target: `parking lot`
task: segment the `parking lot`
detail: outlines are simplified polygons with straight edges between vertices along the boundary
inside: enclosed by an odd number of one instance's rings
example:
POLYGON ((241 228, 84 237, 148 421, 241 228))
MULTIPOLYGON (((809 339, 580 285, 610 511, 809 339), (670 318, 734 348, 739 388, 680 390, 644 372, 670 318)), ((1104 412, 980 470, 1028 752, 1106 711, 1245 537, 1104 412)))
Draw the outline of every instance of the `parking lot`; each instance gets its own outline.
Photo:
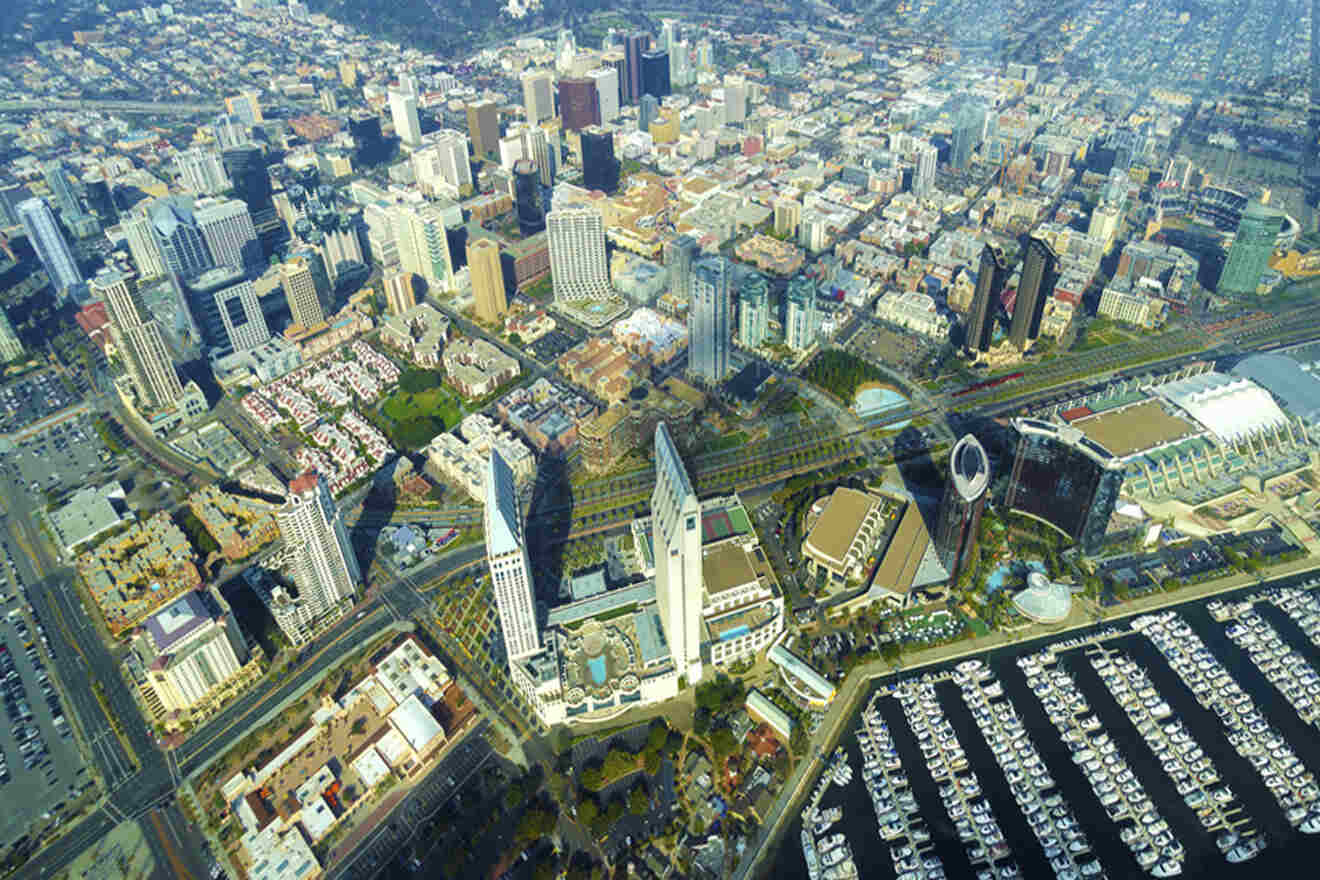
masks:
POLYGON ((847 343, 846 350, 866 360, 907 371, 921 359, 931 347, 930 342, 915 334, 905 334, 877 323, 865 322, 847 343))
POLYGON ((552 363, 578 343, 579 339, 560 329, 555 329, 544 335, 530 345, 531 351, 536 360, 544 364, 552 363))
POLYGON ((39 433, 0 450, 0 468, 20 486, 34 493, 49 491, 58 495, 65 490, 103 483, 106 475, 114 470, 111 453, 104 446, 89 414, 81 414, 47 428, 39 433))
POLYGON ((41 653, 47 640, 43 625, 31 621, 22 609, 22 592, 6 559, 1 588, 5 597, 4 615, 0 620, 0 693, 6 718, 0 729, 0 746, 4 768, 0 773, 0 795, 7 806, 0 814, 0 839, 5 845, 26 833, 34 820, 54 818, 77 798, 79 790, 91 784, 72 734, 71 726, 41 653))
POLYGON ((78 397, 66 388, 54 371, 44 370, 20 378, 0 388, 0 433, 9 433, 22 428, 78 402, 78 397))

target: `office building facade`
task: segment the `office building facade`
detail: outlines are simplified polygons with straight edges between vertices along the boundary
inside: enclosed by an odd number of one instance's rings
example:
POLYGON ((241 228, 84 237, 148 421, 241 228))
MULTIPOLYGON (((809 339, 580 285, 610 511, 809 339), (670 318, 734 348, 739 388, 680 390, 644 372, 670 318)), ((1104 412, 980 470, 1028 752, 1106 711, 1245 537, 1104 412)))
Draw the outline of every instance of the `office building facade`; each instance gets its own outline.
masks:
POLYGON ((560 302, 606 298, 610 291, 603 217, 598 208, 587 202, 553 207, 546 219, 551 270, 555 301, 560 302))
POLYGON ((486 100, 466 105, 466 113, 469 136, 474 154, 481 157, 496 155, 498 150, 498 142, 500 137, 498 108, 493 101, 486 100))
POLYGON ((1012 423, 1019 435, 1005 501, 1006 508, 1046 523, 1077 544, 1085 554, 1099 551, 1119 496, 1125 470, 1122 460, 1088 438, 1076 427, 1017 417, 1012 423))
POLYGON ((501 321, 508 310, 508 306, 499 246, 494 240, 486 238, 470 238, 466 247, 466 256, 472 285, 475 315, 480 321, 495 324, 501 321))
POLYGON ((231 186, 219 152, 203 147, 196 147, 180 153, 175 159, 175 166, 179 174, 181 187, 192 193, 205 196, 216 195, 225 191, 231 186))
POLYGON ((725 122, 733 124, 743 124, 746 120, 747 114, 748 85, 745 77, 733 74, 725 74, 723 81, 723 87, 725 106, 725 122))
POLYGON ((154 235, 151 221, 144 213, 125 216, 121 223, 121 229, 125 236, 133 262, 137 269, 139 278, 146 280, 161 277, 167 273, 159 245, 154 235))
POLYGON ((601 118, 596 81, 590 78, 565 77, 559 81, 559 92, 560 114, 564 130, 579 131, 587 127, 600 124, 601 118))
POLYGON ((250 281, 240 276, 235 282, 214 293, 217 310, 221 318, 231 351, 240 352, 261 346, 268 341, 271 335, 253 285, 250 281))
POLYGON ((388 96, 392 122, 396 133, 403 144, 411 148, 421 146, 421 131, 416 96, 401 90, 390 90, 388 96))
POLYGON ((508 659, 513 662, 536 653, 541 649, 531 572, 526 550, 521 516, 513 472, 497 450, 492 448, 487 462, 485 507, 483 513, 487 560, 490 569, 495 602, 501 625, 508 659))
POLYGON ((325 313, 309 261, 304 258, 294 257, 280 264, 279 268, 281 284, 294 324, 307 329, 319 326, 325 322, 325 313))
POLYGON ((524 110, 527 122, 532 125, 538 125, 541 121, 551 119, 555 116, 553 74, 546 70, 525 71, 521 76, 524 110))
POLYGON ((941 564, 950 575, 950 583, 956 586, 962 573, 970 560, 978 535, 981 515, 988 497, 990 480, 990 468, 989 459, 984 449, 974 436, 969 434, 962 437, 954 446, 950 456, 950 471, 936 521, 935 548, 941 564))
POLYGON ((595 82, 600 123, 605 125, 618 119, 620 108, 618 72, 612 67, 600 67, 587 72, 587 78, 595 82))
POLYGON ((700 253, 699 244, 696 238, 687 234, 683 234, 666 243, 663 250, 664 264, 669 273, 670 295, 687 304, 691 294, 692 269, 700 253))
POLYGON ((236 267, 248 273, 258 274, 264 266, 264 255, 248 207, 243 201, 236 199, 210 200, 199 201, 194 207, 193 216, 209 255, 211 265, 236 267))
POLYGON ((614 194, 618 189, 620 169, 620 164, 615 157, 613 135, 609 130, 599 126, 592 126, 581 131, 581 144, 583 175, 583 186, 589 190, 598 190, 607 194, 614 194))
POLYGON ((313 620, 338 610, 341 614, 354 600, 362 574, 344 522, 325 479, 315 471, 307 471, 289 483, 285 504, 277 512, 276 517, 285 545, 289 550, 289 572, 298 592, 298 599, 313 620))
POLYGON ((392 206, 391 211, 394 218, 400 268, 423 278, 431 291, 443 292, 452 289, 453 267, 442 210, 432 202, 418 205, 402 204, 392 206))
POLYGON ((724 257, 708 257, 697 262, 691 270, 691 289, 688 313, 689 347, 688 376, 707 386, 716 386, 728 377, 730 366, 731 326, 731 265, 724 257))
POLYGON ((923 142, 916 145, 915 150, 915 163, 912 181, 912 193, 922 197, 930 196, 934 191, 938 159, 938 149, 932 144, 923 142))
POLYGON ((16 205, 16 212, 27 234, 29 240, 53 287, 60 293, 82 287, 84 280, 68 244, 49 205, 42 198, 30 198, 16 205))
POLYGON ((1052 247, 1042 239, 1032 237, 1028 243, 1013 311, 1009 334, 1011 343, 1020 350, 1024 352, 1039 335, 1041 320, 1046 303, 1052 295, 1058 258, 1052 247))
POLYGON ((638 101, 644 93, 642 78, 642 56, 649 46, 650 39, 649 34, 642 32, 636 32, 624 36, 625 75, 624 86, 624 100, 630 103, 638 101))
POLYGON ((540 177, 536 163, 528 159, 520 159, 514 163, 513 167, 516 213, 520 234, 524 239, 545 230, 545 217, 542 203, 540 177))
POLYGON ((383 281, 387 313, 391 315, 398 315, 403 313, 414 306, 416 302, 413 286, 413 276, 411 272, 396 270, 386 274, 383 281))
POLYGON ((994 319, 1000 305, 1003 288, 1008 272, 1003 250, 996 246, 986 243, 981 253, 975 290, 967 321, 965 347, 972 352, 987 352, 992 339, 994 319))
POLYGON ((643 94, 649 94, 659 99, 670 95, 672 91, 670 77, 669 53, 665 50, 650 52, 644 52, 641 57, 642 77, 642 86, 643 94))

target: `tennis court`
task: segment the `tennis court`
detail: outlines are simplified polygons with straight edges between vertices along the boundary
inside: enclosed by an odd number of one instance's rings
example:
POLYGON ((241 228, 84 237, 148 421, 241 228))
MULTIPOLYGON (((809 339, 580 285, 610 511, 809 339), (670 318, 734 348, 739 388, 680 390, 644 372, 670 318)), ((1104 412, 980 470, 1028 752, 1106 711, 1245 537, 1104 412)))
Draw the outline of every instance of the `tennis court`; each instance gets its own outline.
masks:
POLYGON ((729 514, 723 510, 718 510, 702 515, 703 539, 705 543, 711 543, 727 537, 733 533, 733 526, 729 514))

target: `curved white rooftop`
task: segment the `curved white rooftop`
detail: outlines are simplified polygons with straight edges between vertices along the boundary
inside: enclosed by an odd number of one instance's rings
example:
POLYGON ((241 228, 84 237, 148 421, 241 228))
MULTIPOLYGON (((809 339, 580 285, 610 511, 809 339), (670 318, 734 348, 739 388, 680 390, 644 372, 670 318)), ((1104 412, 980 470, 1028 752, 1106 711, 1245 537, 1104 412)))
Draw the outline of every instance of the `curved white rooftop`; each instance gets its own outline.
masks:
POLYGON ((1223 442, 1233 442, 1256 434, 1263 430, 1287 424, 1288 418, 1270 393, 1250 379, 1212 372, 1189 377, 1156 387, 1154 391, 1161 398, 1184 411, 1223 442))
POLYGON ((1283 354, 1265 353, 1250 356, 1238 363, 1231 371, 1234 375, 1254 381, 1273 393, 1294 414, 1310 423, 1320 422, 1320 377, 1296 360, 1283 354))
POLYGON ((1050 624, 1063 621, 1068 615, 1071 607, 1072 597, 1070 588, 1066 585, 1052 582, 1041 572, 1033 571, 1028 574, 1028 587, 1012 597, 1012 602, 1019 612, 1033 621, 1050 624))
POLYGON ((990 480, 990 468, 988 456, 978 440, 972 434, 966 434, 956 443, 951 453, 950 464, 953 485, 963 500, 969 502, 975 501, 985 492, 990 480))

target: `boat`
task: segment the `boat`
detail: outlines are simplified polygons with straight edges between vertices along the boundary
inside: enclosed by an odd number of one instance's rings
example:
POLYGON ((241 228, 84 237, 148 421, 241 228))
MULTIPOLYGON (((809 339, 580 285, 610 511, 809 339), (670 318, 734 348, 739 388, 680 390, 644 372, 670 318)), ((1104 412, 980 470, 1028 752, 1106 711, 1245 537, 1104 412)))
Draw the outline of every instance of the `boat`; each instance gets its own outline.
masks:
POLYGON ((1308 834, 1320 833, 1320 811, 1312 811, 1297 827, 1302 832, 1308 834))
POLYGON ((801 833, 801 840, 803 852, 810 880, 820 880, 820 866, 818 856, 810 832, 804 828, 801 833))
POLYGON ((838 806, 834 806, 824 810, 817 811, 814 821, 813 828, 814 834, 818 837, 822 835, 840 819, 843 815, 842 807, 838 806))

